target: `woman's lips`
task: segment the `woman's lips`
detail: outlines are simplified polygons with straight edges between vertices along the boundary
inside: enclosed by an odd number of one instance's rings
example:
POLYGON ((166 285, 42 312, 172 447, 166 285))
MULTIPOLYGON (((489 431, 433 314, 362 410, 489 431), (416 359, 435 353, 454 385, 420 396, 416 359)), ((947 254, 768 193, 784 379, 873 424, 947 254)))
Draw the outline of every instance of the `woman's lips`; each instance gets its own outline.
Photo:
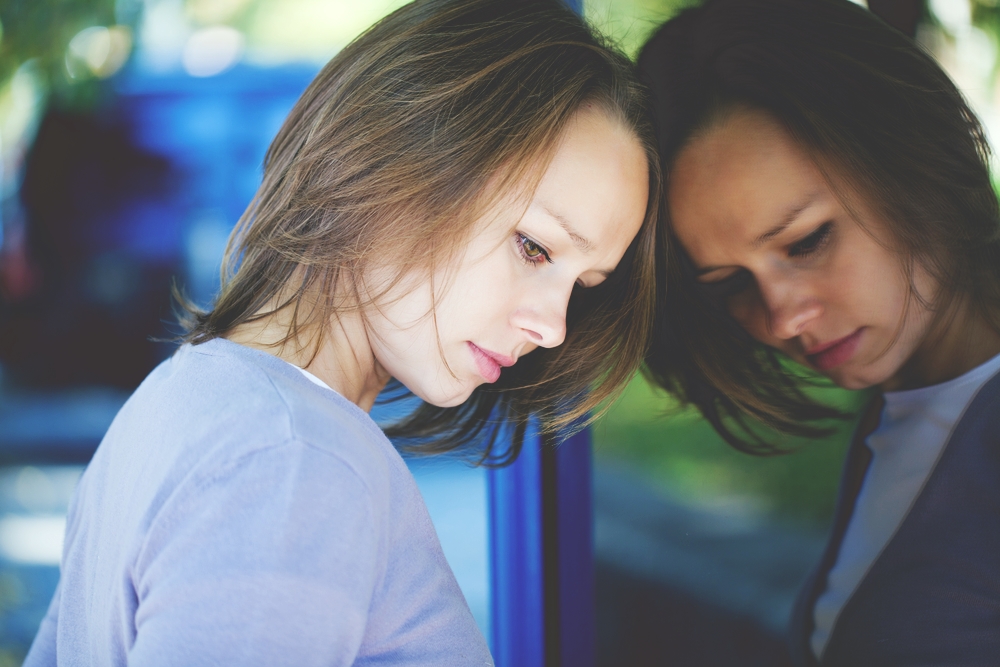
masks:
POLYGON ((496 382, 500 376, 502 367, 508 367, 513 365, 516 360, 510 357, 483 349, 471 342, 468 342, 478 369, 480 373, 487 382, 492 383, 496 382))
POLYGON ((847 361, 855 352, 859 343, 863 328, 860 328, 853 333, 843 338, 817 346, 806 352, 806 356, 812 365, 821 371, 827 371, 847 361))

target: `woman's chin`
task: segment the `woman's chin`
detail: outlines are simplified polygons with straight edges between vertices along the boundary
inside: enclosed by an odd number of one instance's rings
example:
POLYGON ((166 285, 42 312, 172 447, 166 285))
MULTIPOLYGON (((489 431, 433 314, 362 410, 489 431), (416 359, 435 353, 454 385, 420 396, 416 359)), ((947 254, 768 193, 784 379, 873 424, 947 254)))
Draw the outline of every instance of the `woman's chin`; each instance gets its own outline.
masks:
POLYGON ((449 408, 456 407, 464 403, 471 395, 475 387, 469 388, 464 387, 459 390, 449 392, 441 390, 431 391, 427 391, 415 389, 410 389, 414 394, 426 403, 441 408, 449 408))
POLYGON ((840 380, 833 379, 834 383, 839 387, 846 390, 858 391, 870 388, 873 384, 852 378, 840 380))
POLYGON ((835 384, 842 389, 855 391, 864 390, 880 384, 880 380, 864 375, 858 375, 850 372, 846 369, 841 370, 835 370, 824 373, 835 384))

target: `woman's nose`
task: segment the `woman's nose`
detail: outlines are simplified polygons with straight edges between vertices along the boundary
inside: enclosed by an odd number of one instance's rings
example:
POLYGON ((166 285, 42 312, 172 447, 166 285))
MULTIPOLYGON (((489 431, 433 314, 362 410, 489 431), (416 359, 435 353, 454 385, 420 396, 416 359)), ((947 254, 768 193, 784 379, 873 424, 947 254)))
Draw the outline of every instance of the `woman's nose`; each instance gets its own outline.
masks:
POLYGON ((822 313, 822 306, 819 300, 806 289, 799 281, 785 279, 759 283, 759 287, 766 312, 768 330, 772 336, 785 340, 790 340, 802 334, 809 322, 817 318, 822 313))
POLYGON ((535 292, 527 297, 512 315, 512 324, 523 331, 530 343, 539 347, 552 348, 561 345, 566 337, 566 316, 571 289, 554 291, 546 295, 535 292))

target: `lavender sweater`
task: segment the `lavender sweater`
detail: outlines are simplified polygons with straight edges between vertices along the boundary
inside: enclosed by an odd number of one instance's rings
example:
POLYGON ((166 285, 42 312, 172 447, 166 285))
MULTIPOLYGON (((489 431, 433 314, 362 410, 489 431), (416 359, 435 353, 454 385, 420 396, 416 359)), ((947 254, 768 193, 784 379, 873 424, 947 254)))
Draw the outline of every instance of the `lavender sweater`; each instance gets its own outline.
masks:
POLYGON ((151 373, 120 411, 81 480, 69 512, 59 586, 25 663, 27 667, 46 665, 327 665, 486 666, 494 663, 444 557, 418 488, 401 458, 365 412, 273 356, 220 339, 197 346, 185 346, 151 373))

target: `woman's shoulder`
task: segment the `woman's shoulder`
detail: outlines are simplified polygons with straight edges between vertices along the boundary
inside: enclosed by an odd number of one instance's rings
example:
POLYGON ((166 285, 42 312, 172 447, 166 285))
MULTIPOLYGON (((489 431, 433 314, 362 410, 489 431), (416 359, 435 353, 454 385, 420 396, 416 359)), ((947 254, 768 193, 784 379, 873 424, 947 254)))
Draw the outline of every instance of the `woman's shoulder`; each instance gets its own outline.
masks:
POLYGON ((378 439, 385 436, 363 423, 364 413, 310 382, 290 365, 285 373, 281 360, 259 352, 260 358, 229 342, 184 346, 152 372, 118 414, 82 478, 73 507, 70 534, 90 535, 102 526, 113 526, 128 553, 152 553, 151 548, 173 534, 177 526, 198 522, 206 512, 228 525, 241 526, 252 533, 257 523, 321 520, 328 522, 331 511, 347 517, 386 517, 404 489, 378 439), (259 503, 260 511, 255 514, 247 509, 259 503))
POLYGON ((196 346, 185 345, 153 371, 123 407, 102 444, 102 450, 127 450, 129 456, 138 454, 145 459, 160 459, 161 468, 209 474, 245 459, 259 458, 266 451, 305 447, 315 451, 315 460, 337 468, 345 467, 373 485, 390 476, 389 468, 399 456, 365 412, 337 394, 312 383, 293 367, 276 357, 219 338, 196 346))

